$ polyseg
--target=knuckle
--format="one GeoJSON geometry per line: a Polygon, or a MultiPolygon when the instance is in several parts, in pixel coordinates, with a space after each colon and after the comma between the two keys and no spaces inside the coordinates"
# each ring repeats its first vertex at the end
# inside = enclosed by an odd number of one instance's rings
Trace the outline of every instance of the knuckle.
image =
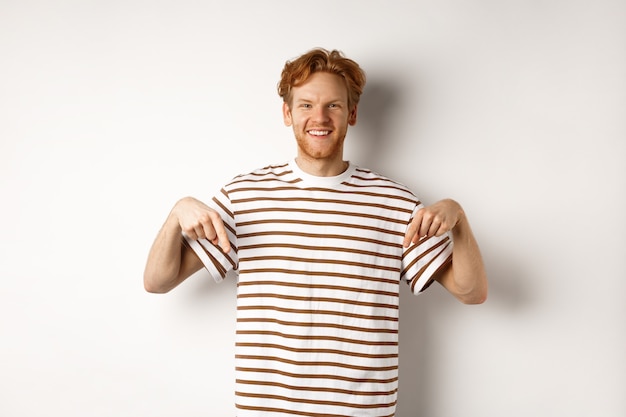
{"type": "Polygon", "coordinates": [[[220,220],[220,216],[219,215],[216,211],[212,210],[207,213],[207,217],[213,222],[220,220]]]}
{"type": "Polygon", "coordinates": [[[200,215],[198,219],[200,224],[206,224],[211,222],[211,218],[210,214],[206,213],[204,213],[200,215]]]}

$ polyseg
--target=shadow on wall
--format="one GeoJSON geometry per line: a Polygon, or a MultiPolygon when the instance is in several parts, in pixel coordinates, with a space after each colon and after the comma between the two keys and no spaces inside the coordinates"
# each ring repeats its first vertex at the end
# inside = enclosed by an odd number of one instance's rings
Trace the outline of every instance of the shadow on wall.
{"type": "Polygon", "coordinates": [[[212,277],[208,273],[205,269],[202,269],[187,279],[192,282],[186,284],[190,287],[185,293],[184,296],[185,305],[190,306],[206,306],[207,302],[220,301],[231,303],[235,302],[236,295],[237,275],[231,270],[221,283],[216,283],[212,277]]]}
{"type": "Polygon", "coordinates": [[[527,287],[531,281],[526,278],[526,273],[523,267],[519,264],[519,260],[511,257],[510,254],[503,253],[493,247],[488,247],[486,242],[481,245],[489,282],[489,297],[488,301],[490,308],[495,308],[501,312],[507,314],[515,314],[519,311],[528,307],[533,304],[532,295],[532,288],[527,287]]]}
{"type": "Polygon", "coordinates": [[[428,292],[416,297],[403,282],[401,286],[400,297],[401,312],[400,321],[399,397],[396,417],[431,417],[440,415],[436,409],[436,402],[444,396],[450,397],[450,401],[454,401],[454,392],[441,392],[442,386],[438,377],[438,369],[443,365],[437,362],[441,359],[438,354],[439,348],[433,334],[440,333],[445,330],[435,328],[438,316],[453,314],[463,315],[463,308],[474,308],[487,309],[500,315],[516,315],[533,303],[530,297],[531,289],[525,286],[524,272],[516,260],[496,249],[482,247],[489,283],[489,297],[485,304],[480,306],[463,306],[460,310],[451,304],[458,302],[444,290],[436,291],[435,284],[428,292]]]}
{"type": "Polygon", "coordinates": [[[394,111],[399,108],[401,96],[401,86],[397,82],[375,78],[369,79],[360,101],[358,108],[357,124],[355,128],[357,138],[351,139],[356,142],[350,144],[354,146],[354,153],[356,153],[356,162],[361,166],[381,172],[381,158],[385,158],[386,151],[393,141],[391,125],[394,111]]]}

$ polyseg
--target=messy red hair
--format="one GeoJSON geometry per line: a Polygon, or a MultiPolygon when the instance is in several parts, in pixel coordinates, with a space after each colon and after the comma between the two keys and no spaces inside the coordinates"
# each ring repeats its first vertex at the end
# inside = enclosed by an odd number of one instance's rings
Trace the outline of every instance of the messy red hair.
{"type": "Polygon", "coordinates": [[[356,62],[345,57],[340,51],[334,50],[330,51],[320,48],[316,48],[291,61],[287,61],[283,69],[278,87],[278,93],[285,103],[291,104],[291,91],[293,87],[297,87],[305,83],[312,74],[318,72],[326,72],[340,76],[345,81],[348,92],[348,104],[350,108],[358,104],[361,95],[366,81],[365,73],[356,62]]]}

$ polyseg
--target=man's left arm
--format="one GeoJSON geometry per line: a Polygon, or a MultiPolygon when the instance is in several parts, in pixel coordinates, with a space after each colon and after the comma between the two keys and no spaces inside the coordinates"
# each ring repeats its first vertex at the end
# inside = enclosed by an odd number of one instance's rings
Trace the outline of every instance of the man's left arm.
{"type": "Polygon", "coordinates": [[[405,235],[404,246],[408,247],[412,242],[416,243],[424,237],[441,236],[450,231],[454,243],[451,263],[445,268],[441,270],[435,278],[452,294],[464,304],[481,304],[487,299],[488,285],[483,260],[477,243],[463,209],[455,200],[445,199],[434,204],[423,208],[417,212],[409,226],[405,235]]]}

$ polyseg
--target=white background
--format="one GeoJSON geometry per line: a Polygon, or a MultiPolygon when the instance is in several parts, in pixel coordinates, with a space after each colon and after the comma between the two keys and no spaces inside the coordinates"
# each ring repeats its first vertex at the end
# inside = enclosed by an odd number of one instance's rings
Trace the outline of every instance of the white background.
{"type": "Polygon", "coordinates": [[[626,413],[626,259],[626,4],[622,1],[314,1],[14,1],[0,0],[0,34],[0,416],[233,416],[234,279],[216,284],[202,271],[168,295],[151,295],[143,291],[142,276],[146,256],[153,239],[175,201],[188,194],[205,200],[234,175],[295,156],[292,132],[283,126],[275,87],[284,62],[316,46],[340,49],[364,67],[369,76],[356,127],[349,132],[346,158],[408,184],[426,203],[452,196],[464,205],[481,246],[490,278],[490,297],[483,306],[463,306],[437,286],[416,299],[404,290],[401,299],[401,372],[398,417],[514,416],[588,416],[623,417],[626,413]]]}

